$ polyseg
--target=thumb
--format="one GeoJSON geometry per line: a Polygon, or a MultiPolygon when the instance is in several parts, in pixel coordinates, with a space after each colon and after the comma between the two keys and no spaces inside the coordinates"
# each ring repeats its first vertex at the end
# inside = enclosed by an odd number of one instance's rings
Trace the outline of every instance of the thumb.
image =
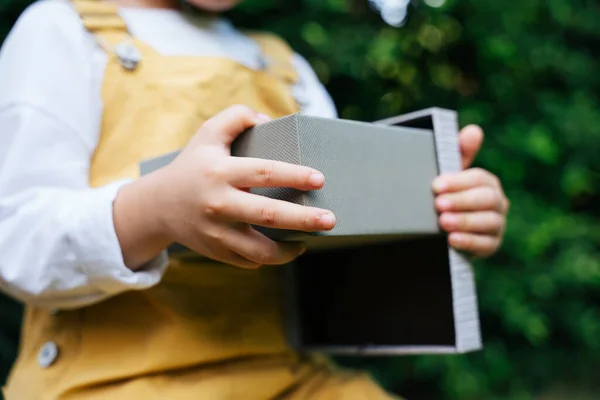
{"type": "Polygon", "coordinates": [[[467,168],[471,165],[480,149],[484,138],[484,134],[481,128],[476,125],[468,125],[461,130],[459,134],[459,143],[462,159],[463,170],[467,168]]]}
{"type": "Polygon", "coordinates": [[[233,141],[242,133],[248,129],[260,123],[266,122],[271,119],[265,115],[257,113],[248,107],[241,105],[236,105],[228,108],[206,121],[191,141],[222,147],[229,149],[233,141]]]}

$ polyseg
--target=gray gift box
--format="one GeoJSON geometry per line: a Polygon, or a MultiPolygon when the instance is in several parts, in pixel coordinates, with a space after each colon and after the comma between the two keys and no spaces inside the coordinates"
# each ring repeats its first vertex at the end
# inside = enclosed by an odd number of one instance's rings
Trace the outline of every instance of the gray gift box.
{"type": "MultiPolygon", "coordinates": [[[[293,264],[282,268],[285,285],[285,314],[288,340],[296,349],[334,354],[352,354],[373,355],[464,353],[482,348],[474,277],[471,264],[465,256],[448,247],[446,234],[439,228],[431,184],[436,175],[461,171],[457,115],[454,111],[433,108],[373,123],[328,119],[296,114],[259,125],[243,133],[232,145],[232,155],[282,161],[312,167],[324,173],[327,182],[322,190],[305,192],[286,188],[267,188],[251,189],[256,194],[333,211],[337,219],[337,226],[329,232],[307,233],[255,227],[276,241],[304,241],[310,250],[293,264]]],[[[177,156],[177,152],[141,163],[141,173],[145,174],[168,164],[177,156]]],[[[185,251],[181,247],[171,251],[185,251]]]]}

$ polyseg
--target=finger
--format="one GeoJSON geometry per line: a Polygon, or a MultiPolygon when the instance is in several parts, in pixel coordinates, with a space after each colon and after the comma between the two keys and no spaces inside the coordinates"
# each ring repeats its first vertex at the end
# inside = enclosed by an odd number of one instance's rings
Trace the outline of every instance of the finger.
{"type": "Polygon", "coordinates": [[[262,264],[250,260],[230,250],[223,244],[232,233],[233,226],[214,225],[210,227],[204,232],[198,231],[199,235],[187,235],[188,240],[181,243],[191,250],[203,255],[212,260],[237,267],[248,269],[258,269],[262,264]]]}
{"type": "Polygon", "coordinates": [[[262,264],[250,260],[231,250],[225,249],[215,245],[216,246],[212,246],[213,251],[209,258],[219,262],[241,268],[248,269],[256,269],[261,268],[262,264]]]}
{"type": "Polygon", "coordinates": [[[455,193],[446,193],[438,196],[435,200],[435,206],[439,212],[478,211],[490,211],[494,210],[503,214],[506,212],[507,202],[503,194],[497,189],[484,186],[455,193]]]}
{"type": "Polygon", "coordinates": [[[222,213],[225,217],[237,222],[243,222],[248,224],[281,229],[311,232],[330,230],[334,228],[336,222],[335,217],[330,211],[308,207],[281,200],[277,200],[240,191],[236,191],[230,195],[231,197],[225,206],[220,210],[209,209],[209,213],[213,214],[218,213],[222,213]]]}
{"type": "Polygon", "coordinates": [[[193,140],[198,140],[205,144],[211,144],[220,146],[229,149],[233,141],[242,133],[248,129],[260,123],[268,121],[268,117],[257,113],[248,107],[241,105],[236,105],[226,109],[208,120],[204,123],[196,135],[193,140]]]}
{"type": "Polygon", "coordinates": [[[487,186],[501,188],[500,182],[496,176],[488,171],[478,168],[472,168],[459,173],[442,175],[438,176],[433,183],[433,189],[435,193],[439,193],[463,191],[469,189],[481,186],[487,186]]]}
{"type": "Polygon", "coordinates": [[[259,269],[262,265],[246,258],[232,251],[227,251],[225,256],[221,260],[216,260],[239,268],[248,269],[259,269]]]}
{"type": "Polygon", "coordinates": [[[496,252],[500,245],[500,238],[495,236],[483,235],[468,233],[456,232],[450,234],[448,237],[449,245],[458,250],[469,253],[474,256],[479,257],[486,257],[490,256],[496,252]]]}
{"type": "Polygon", "coordinates": [[[503,216],[497,212],[489,211],[480,211],[478,212],[454,213],[449,212],[441,214],[440,219],[440,224],[443,229],[448,232],[459,232],[482,233],[497,235],[504,231],[505,221],[503,216]]]}
{"type": "Polygon", "coordinates": [[[280,265],[289,263],[295,259],[305,251],[304,246],[299,243],[278,243],[268,238],[264,235],[247,225],[243,225],[235,229],[231,230],[225,239],[224,245],[245,259],[260,265],[280,265]]]}
{"type": "Polygon", "coordinates": [[[461,152],[463,169],[468,168],[472,163],[482,145],[484,137],[483,129],[476,125],[468,125],[461,130],[459,134],[459,144],[461,152]]]}
{"type": "Polygon", "coordinates": [[[232,186],[240,188],[265,187],[280,187],[293,188],[301,190],[314,190],[323,187],[325,179],[320,172],[308,167],[276,161],[247,158],[230,157],[228,160],[228,181],[232,186]]]}

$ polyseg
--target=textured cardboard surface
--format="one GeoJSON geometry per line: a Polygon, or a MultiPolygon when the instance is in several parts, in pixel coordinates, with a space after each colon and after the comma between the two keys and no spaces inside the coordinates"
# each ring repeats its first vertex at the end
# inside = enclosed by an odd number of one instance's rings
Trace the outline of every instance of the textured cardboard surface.
{"type": "MultiPolygon", "coordinates": [[[[333,231],[312,234],[257,228],[276,240],[303,240],[311,251],[292,264],[281,269],[285,285],[285,315],[288,340],[296,349],[334,354],[376,355],[465,353],[482,348],[475,284],[471,263],[467,257],[448,247],[446,236],[438,227],[431,184],[437,174],[457,172],[461,170],[457,114],[453,111],[433,108],[373,123],[366,123],[293,115],[258,126],[244,133],[234,144],[232,152],[234,156],[263,158],[311,166],[325,173],[326,185],[321,191],[305,192],[281,188],[252,190],[257,194],[307,205],[329,209],[336,213],[338,224],[333,231]]],[[[173,153],[141,164],[142,175],[168,164],[177,154],[173,153]]]]}
{"type": "MultiPolygon", "coordinates": [[[[438,173],[433,131],[426,129],[395,127],[350,121],[326,119],[295,114],[260,125],[243,133],[233,145],[232,155],[281,161],[313,167],[326,176],[326,186],[320,190],[307,192],[285,188],[265,188],[251,189],[254,193],[299,204],[331,210],[336,215],[337,225],[332,231],[311,233],[297,232],[256,227],[268,236],[277,240],[295,241],[302,240],[311,249],[351,246],[439,232],[430,183],[438,173]]],[[[142,165],[143,174],[173,160],[174,153],[161,159],[150,161],[142,165]]]]}
{"type": "MultiPolygon", "coordinates": [[[[285,269],[287,334],[294,347],[307,351],[317,351],[337,355],[455,354],[480,350],[482,346],[476,291],[472,267],[467,257],[448,246],[447,237],[442,231],[428,234],[368,243],[341,249],[329,247],[320,252],[310,252],[285,269]]],[[[433,108],[377,122],[383,125],[397,125],[433,131],[436,170],[441,174],[461,171],[457,114],[453,111],[433,108]]]]}

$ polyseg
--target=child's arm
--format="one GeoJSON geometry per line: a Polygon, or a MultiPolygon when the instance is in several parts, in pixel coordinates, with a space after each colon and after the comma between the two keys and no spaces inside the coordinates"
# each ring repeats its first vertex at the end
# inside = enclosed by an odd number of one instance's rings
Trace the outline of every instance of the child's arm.
{"type": "Polygon", "coordinates": [[[6,144],[0,151],[0,289],[25,302],[49,308],[73,308],[87,305],[127,290],[148,288],[159,281],[166,266],[165,247],[174,240],[214,259],[245,267],[286,263],[303,251],[298,245],[277,244],[251,228],[250,223],[297,230],[321,230],[334,228],[335,220],[331,213],[267,199],[248,193],[245,189],[252,186],[272,185],[316,189],[324,183],[322,175],[304,167],[229,157],[228,147],[233,137],[257,121],[258,115],[244,107],[232,108],[205,124],[179,158],[170,166],[136,182],[117,182],[93,190],[88,185],[89,162],[95,148],[102,111],[98,82],[91,78],[92,45],[76,14],[63,2],[49,1],[36,4],[23,15],[4,46],[0,59],[0,131],[6,144]]]}
{"type": "MultiPolygon", "coordinates": [[[[157,204],[161,199],[161,191],[171,192],[172,188],[167,187],[157,191],[157,187],[165,185],[155,179],[143,179],[133,185],[125,187],[119,194],[115,203],[115,223],[116,229],[127,265],[135,269],[166,247],[173,239],[164,234],[157,221],[161,216],[147,217],[153,214],[153,210],[165,210],[165,204],[157,204]]],[[[328,118],[337,118],[337,112],[332,99],[308,62],[298,54],[294,54],[293,64],[298,74],[298,82],[293,88],[294,97],[300,102],[301,112],[306,114],[328,118]]],[[[260,263],[235,256],[238,262],[232,261],[230,256],[227,260],[236,265],[248,267],[263,263],[276,264],[287,262],[297,256],[297,251],[293,248],[282,252],[282,247],[274,247],[272,241],[266,241],[263,236],[260,243],[256,243],[253,247],[254,258],[259,257],[260,263]],[[280,254],[273,254],[275,250],[280,254]]],[[[222,121],[217,130],[227,129],[228,118],[232,118],[240,124],[248,123],[254,124],[253,115],[247,116],[248,109],[241,111],[237,107],[237,112],[228,111],[225,115],[229,115],[224,122],[222,115],[213,120],[222,121]]],[[[302,182],[302,188],[313,189],[318,188],[302,182]]],[[[200,253],[206,253],[205,246],[200,245],[200,253]]],[[[170,207],[177,203],[170,198],[170,207]]],[[[234,130],[233,135],[242,133],[234,130]]],[[[195,183],[200,186],[201,178],[195,183]]],[[[202,135],[204,128],[197,134],[202,135]]]]}
{"type": "Polygon", "coordinates": [[[304,190],[314,190],[323,187],[324,179],[321,173],[308,167],[266,160],[232,157],[230,153],[230,145],[237,136],[248,128],[267,119],[244,106],[234,106],[212,118],[203,125],[176,160],[166,167],[142,178],[121,190],[115,202],[115,224],[127,264],[134,268],[156,255],[171,242],[178,242],[207,257],[241,267],[252,268],[267,264],[273,265],[289,263],[304,251],[301,245],[277,243],[250,227],[257,225],[289,230],[312,231],[330,230],[335,226],[335,218],[331,212],[272,199],[250,193],[247,189],[255,187],[286,187],[304,190]]]}
{"type": "Polygon", "coordinates": [[[89,161],[96,145],[100,119],[102,113],[99,88],[90,76],[94,46],[68,2],[47,1],[38,3],[24,13],[3,46],[0,57],[0,236],[0,289],[25,302],[51,308],[72,308],[86,305],[127,290],[148,288],[159,281],[166,266],[166,256],[162,254],[136,273],[125,266],[112,220],[113,200],[124,181],[96,189],[90,189],[88,185],[89,161]]]}
{"type": "MultiPolygon", "coordinates": [[[[171,193],[172,182],[167,178],[162,184],[157,176],[151,179],[144,179],[124,188],[119,194],[115,203],[115,224],[127,265],[135,269],[167,246],[172,240],[173,235],[178,236],[175,232],[165,235],[164,229],[159,222],[161,215],[149,216],[154,214],[153,210],[163,210],[167,207],[183,208],[177,201],[173,200],[177,196],[169,196],[169,205],[161,204],[161,191],[171,193]],[[169,185],[164,188],[164,182],[169,185]]],[[[308,62],[298,54],[294,54],[293,64],[298,74],[298,82],[293,88],[293,95],[300,103],[302,113],[328,118],[337,118],[337,112],[333,101],[308,62]]],[[[260,235],[254,237],[260,241],[246,246],[252,248],[251,255],[246,254],[255,260],[249,261],[247,257],[240,258],[238,253],[232,254],[227,250],[229,257],[216,256],[213,251],[207,252],[206,245],[198,243],[196,249],[202,253],[239,266],[250,267],[263,263],[278,264],[289,261],[298,255],[296,248],[275,247],[273,243],[260,235]]],[[[255,123],[252,111],[238,107],[225,113],[214,119],[220,126],[215,130],[226,130],[230,119],[239,124],[255,123]]],[[[301,188],[313,189],[318,188],[303,181],[301,188]]],[[[186,235],[188,241],[194,234],[188,231],[186,235]]],[[[199,177],[196,185],[204,188],[199,177]]],[[[236,135],[242,132],[234,129],[231,134],[236,135]]],[[[204,127],[197,135],[203,135],[204,127]]],[[[196,236],[205,234],[197,231],[196,236]]],[[[306,225],[300,229],[310,229],[306,225]]],[[[208,165],[194,167],[206,168],[208,165]]],[[[279,179],[298,179],[293,177],[279,179]]],[[[211,191],[203,190],[204,194],[211,191]]],[[[208,225],[204,222],[201,226],[208,225]]],[[[213,237],[210,241],[215,242],[213,237]]]]}

